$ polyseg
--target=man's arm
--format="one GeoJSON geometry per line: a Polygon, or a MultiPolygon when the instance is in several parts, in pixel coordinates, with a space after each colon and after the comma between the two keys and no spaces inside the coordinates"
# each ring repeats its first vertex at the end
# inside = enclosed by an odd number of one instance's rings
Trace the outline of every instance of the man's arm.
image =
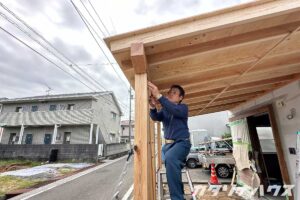
{"type": "Polygon", "coordinates": [[[156,108],[152,109],[150,109],[150,118],[151,116],[152,120],[157,121],[162,121],[163,119],[163,114],[162,110],[158,112],[156,108]]]}
{"type": "Polygon", "coordinates": [[[158,100],[161,104],[164,109],[165,107],[165,109],[176,117],[183,118],[187,118],[188,116],[188,107],[184,104],[175,104],[171,102],[166,98],[163,96],[161,96],[158,100]]]}

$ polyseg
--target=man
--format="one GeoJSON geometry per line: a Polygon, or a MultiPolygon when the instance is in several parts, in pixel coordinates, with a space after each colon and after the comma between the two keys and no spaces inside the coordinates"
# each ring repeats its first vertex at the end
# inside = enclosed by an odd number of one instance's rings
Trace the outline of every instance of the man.
{"type": "Polygon", "coordinates": [[[185,93],[184,89],[178,85],[172,85],[166,97],[161,95],[158,88],[152,83],[148,81],[148,87],[151,92],[150,103],[150,117],[155,121],[160,121],[163,123],[164,131],[164,135],[166,143],[162,148],[166,168],[166,172],[170,194],[172,200],[183,200],[184,198],[183,194],[184,194],[181,171],[191,147],[191,144],[189,139],[190,135],[187,123],[188,117],[188,109],[187,105],[181,103],[184,97],[185,93]],[[156,104],[157,106],[158,102],[161,104],[162,108],[160,111],[157,111],[156,104]]]}

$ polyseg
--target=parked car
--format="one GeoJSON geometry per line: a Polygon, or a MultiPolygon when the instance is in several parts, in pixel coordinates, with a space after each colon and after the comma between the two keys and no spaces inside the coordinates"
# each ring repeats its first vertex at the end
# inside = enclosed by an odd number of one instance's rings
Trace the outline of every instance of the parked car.
{"type": "Polygon", "coordinates": [[[200,158],[199,158],[202,162],[203,167],[208,170],[212,169],[211,168],[211,164],[214,163],[215,165],[216,173],[219,178],[228,178],[232,176],[234,167],[235,165],[235,161],[232,155],[232,154],[223,155],[217,154],[211,155],[205,154],[199,155],[200,158]]]}
{"type": "Polygon", "coordinates": [[[199,158],[199,154],[205,153],[206,149],[205,145],[200,145],[202,146],[195,147],[191,147],[190,153],[188,154],[186,162],[187,167],[191,168],[195,168],[199,166],[202,166],[202,161],[200,156],[199,158]]]}

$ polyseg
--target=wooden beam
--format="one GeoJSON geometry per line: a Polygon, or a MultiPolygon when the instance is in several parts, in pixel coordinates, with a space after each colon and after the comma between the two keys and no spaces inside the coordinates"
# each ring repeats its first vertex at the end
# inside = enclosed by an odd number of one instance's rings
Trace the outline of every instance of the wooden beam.
{"type": "Polygon", "coordinates": [[[214,89],[210,90],[202,91],[195,93],[186,93],[185,98],[187,99],[203,96],[205,96],[217,94],[221,92],[223,88],[219,89],[214,89]]]}
{"type": "Polygon", "coordinates": [[[263,80],[255,81],[247,83],[240,84],[236,85],[232,85],[228,90],[229,91],[234,91],[242,89],[251,88],[258,86],[268,85],[270,84],[279,83],[283,83],[288,81],[292,79],[293,77],[293,75],[286,75],[288,76],[277,77],[263,80]]]}
{"type": "Polygon", "coordinates": [[[255,93],[259,94],[259,93],[271,90],[277,87],[281,83],[277,83],[273,84],[260,86],[249,88],[242,89],[230,91],[223,92],[219,97],[220,98],[232,96],[242,95],[247,94],[255,94],[255,93]]]}
{"type": "MultiPolygon", "coordinates": [[[[263,90],[266,88],[275,87],[279,85],[280,84],[287,82],[292,79],[293,76],[289,75],[290,76],[282,77],[284,78],[270,79],[265,81],[253,82],[249,84],[249,83],[233,86],[230,87],[227,91],[227,92],[231,92],[235,91],[236,92],[243,91],[247,90],[247,92],[255,90],[263,90]]],[[[193,98],[210,95],[215,95],[221,92],[223,88],[219,88],[221,89],[207,90],[194,93],[187,93],[186,97],[184,98],[188,99],[193,98]]]]}
{"type": "MultiPolygon", "coordinates": [[[[222,108],[233,107],[237,105],[242,104],[240,103],[245,101],[237,101],[239,102],[235,102],[224,104],[225,105],[220,104],[222,105],[218,105],[214,106],[212,104],[209,108],[208,106],[207,109],[217,109],[222,108]]],[[[198,108],[192,109],[194,108],[188,110],[190,110],[191,111],[200,110],[203,108],[198,108]]]]}
{"type": "Polygon", "coordinates": [[[205,111],[200,114],[199,115],[199,111],[202,109],[198,109],[189,111],[189,117],[195,116],[202,115],[210,113],[225,111],[230,109],[234,107],[235,106],[240,105],[238,104],[231,104],[233,105],[219,106],[211,108],[207,108],[205,111]]]}
{"type": "Polygon", "coordinates": [[[147,72],[147,61],[146,57],[143,43],[132,43],[131,46],[131,59],[135,72],[135,74],[142,74],[147,72]]]}
{"type": "Polygon", "coordinates": [[[211,95],[203,96],[192,98],[186,98],[182,101],[185,103],[186,103],[186,104],[199,102],[206,101],[213,99],[216,95],[215,93],[215,95],[211,95]]]}
{"type": "MultiPolygon", "coordinates": [[[[280,40],[270,49],[257,61],[253,64],[238,77],[238,79],[233,82],[237,82],[237,80],[242,79],[248,72],[252,70],[259,64],[270,54],[286,41],[288,41],[293,35],[297,34],[297,33],[300,28],[300,26],[294,30],[290,33],[280,40]]],[[[231,86],[228,86],[209,103],[200,111],[200,113],[204,111],[207,107],[209,107],[211,103],[212,103],[227,90],[231,86]]]]}
{"type": "Polygon", "coordinates": [[[209,13],[208,13],[169,23],[124,34],[104,39],[113,53],[129,49],[131,44],[135,41],[141,41],[148,46],[164,41],[164,42],[173,40],[174,41],[181,38],[216,30],[223,29],[257,21],[270,19],[281,15],[295,12],[300,10],[299,0],[279,0],[275,1],[256,1],[245,5],[241,5],[209,13]]]}
{"type": "Polygon", "coordinates": [[[290,13],[267,19],[264,19],[243,24],[237,26],[229,27],[218,30],[208,31],[204,34],[203,33],[197,34],[179,39],[176,39],[176,42],[172,41],[164,42],[149,46],[146,46],[145,50],[147,55],[151,55],[156,54],[161,52],[165,52],[174,49],[179,49],[184,47],[197,45],[202,44],[221,39],[233,36],[238,36],[247,33],[270,28],[282,26],[284,24],[291,24],[295,22],[299,22],[300,17],[298,12],[293,12],[295,13],[290,13]]]}
{"type": "MultiPolygon", "coordinates": [[[[251,82],[238,85],[234,85],[230,87],[227,91],[237,91],[241,90],[250,89],[263,86],[276,84],[288,82],[289,80],[293,79],[293,75],[288,75],[286,76],[273,78],[264,80],[256,81],[251,82]]],[[[222,91],[225,87],[220,87],[222,88],[211,89],[201,88],[200,87],[199,92],[195,89],[195,92],[187,92],[187,90],[185,87],[186,94],[190,94],[192,95],[187,95],[188,97],[197,96],[198,93],[200,97],[201,96],[202,96],[201,94],[209,93],[211,91],[216,91],[211,93],[216,94],[218,90],[222,91]]],[[[188,91],[190,91],[189,89],[188,91]]]]}
{"type": "MultiPolygon", "coordinates": [[[[284,86],[289,84],[295,81],[300,80],[300,73],[292,75],[293,78],[290,80],[286,82],[284,82],[280,84],[276,87],[273,89],[273,91],[281,88],[284,87],[284,86]]],[[[270,91],[267,91],[263,92],[255,97],[256,98],[258,98],[263,97],[263,96],[268,94],[269,92],[270,91]]],[[[254,99],[249,99],[249,101],[245,102],[246,103],[254,99]]],[[[243,104],[242,104],[238,106],[243,106],[244,102],[243,104]]]]}
{"type": "Polygon", "coordinates": [[[278,65],[271,67],[265,68],[260,68],[256,70],[252,70],[243,76],[243,79],[239,79],[240,75],[252,65],[245,66],[241,67],[237,67],[215,70],[209,71],[211,72],[196,73],[188,75],[180,75],[180,74],[175,77],[170,78],[166,78],[160,81],[154,79],[154,81],[158,87],[163,89],[167,88],[170,84],[175,83],[179,84],[185,87],[188,87],[192,85],[199,84],[205,84],[219,82],[227,82],[227,87],[234,84],[238,84],[247,82],[251,82],[257,80],[263,80],[269,78],[289,75],[295,73],[292,71],[299,71],[300,63],[296,63],[289,65],[278,65]],[[270,77],[265,76],[266,73],[270,75],[270,77]],[[262,77],[259,79],[257,78],[262,77]]]}
{"type": "Polygon", "coordinates": [[[161,52],[152,55],[148,55],[148,60],[149,66],[160,64],[164,63],[183,59],[196,56],[204,52],[209,52],[214,51],[218,49],[225,49],[229,47],[237,47],[250,44],[264,41],[274,37],[275,38],[280,37],[286,34],[291,30],[297,28],[300,24],[300,22],[295,22],[291,24],[285,24],[277,27],[273,27],[241,34],[239,35],[231,36],[195,45],[191,45],[184,47],[163,52],[161,52]]]}

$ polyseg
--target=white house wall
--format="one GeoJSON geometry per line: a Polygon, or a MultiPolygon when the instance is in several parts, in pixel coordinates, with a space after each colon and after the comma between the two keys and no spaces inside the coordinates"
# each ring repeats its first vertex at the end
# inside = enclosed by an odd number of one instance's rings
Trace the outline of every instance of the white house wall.
{"type": "Polygon", "coordinates": [[[33,105],[34,106],[38,106],[38,111],[49,111],[50,104],[51,105],[57,105],[57,110],[67,110],[68,104],[75,104],[74,106],[74,110],[86,109],[90,109],[92,106],[92,101],[90,100],[77,100],[53,101],[49,100],[48,102],[42,103],[44,102],[28,103],[19,103],[5,104],[5,107],[4,105],[2,111],[3,113],[10,112],[15,112],[17,107],[21,106],[23,108],[23,112],[30,112],[33,105]]]}
{"type": "Polygon", "coordinates": [[[110,93],[109,95],[105,95],[105,97],[101,96],[97,97],[97,101],[94,100],[92,104],[92,109],[94,109],[94,115],[93,120],[92,120],[94,124],[99,124],[100,128],[100,132],[101,132],[106,143],[112,143],[119,142],[119,135],[120,127],[121,113],[115,103],[110,93]],[[115,138],[115,139],[111,141],[110,138],[110,133],[114,133],[116,137],[115,138]],[[112,119],[112,115],[111,112],[117,113],[116,114],[116,120],[112,119]]]}
{"type": "MultiPolygon", "coordinates": [[[[58,127],[58,137],[60,134],[60,140],[56,140],[56,144],[61,144],[63,143],[64,133],[67,132],[71,132],[71,139],[70,143],[73,144],[88,144],[89,142],[89,136],[90,126],[86,125],[82,125],[80,126],[64,126],[58,127]]],[[[26,135],[27,134],[32,134],[33,136],[32,144],[44,144],[44,140],[45,134],[53,134],[54,126],[49,126],[47,127],[27,127],[24,129],[24,133],[22,143],[23,144],[25,143],[26,135]]],[[[1,144],[8,144],[10,133],[15,133],[18,137],[20,132],[20,127],[7,127],[5,128],[4,129],[1,144]]]]}
{"type": "Polygon", "coordinates": [[[300,130],[300,81],[295,81],[295,82],[274,91],[259,98],[248,103],[231,110],[230,117],[237,116],[241,112],[254,109],[271,103],[273,104],[276,120],[277,122],[283,150],[289,173],[289,176],[292,183],[295,183],[296,155],[289,154],[289,148],[296,148],[296,132],[300,130]],[[293,119],[287,119],[287,116],[292,108],[296,109],[296,114],[293,119]],[[284,105],[281,107],[282,104],[279,102],[283,102],[284,105]]]}

